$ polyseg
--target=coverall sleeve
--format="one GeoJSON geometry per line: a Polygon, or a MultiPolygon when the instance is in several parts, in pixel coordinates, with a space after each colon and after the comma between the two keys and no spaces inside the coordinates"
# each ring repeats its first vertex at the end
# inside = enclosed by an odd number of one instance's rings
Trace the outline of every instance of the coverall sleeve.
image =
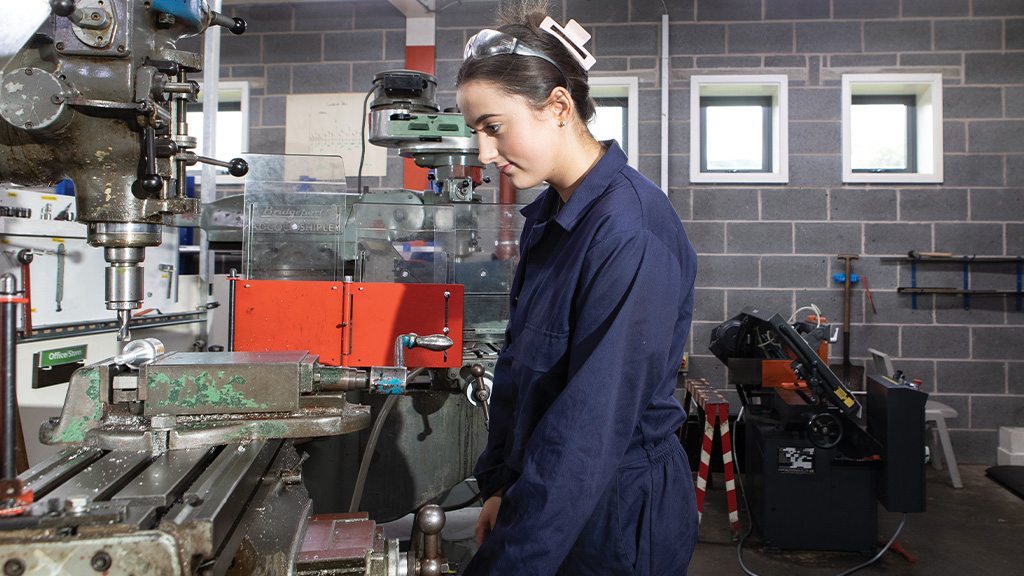
{"type": "Polygon", "coordinates": [[[669,358],[674,329],[679,313],[682,287],[680,264],[668,248],[648,231],[634,230],[607,237],[588,248],[574,298],[575,325],[570,336],[566,386],[539,422],[526,447],[522,474],[504,494],[496,527],[483,546],[500,546],[500,553],[487,555],[495,560],[485,573],[494,575],[515,574],[547,575],[554,574],[579,536],[617,470],[635,431],[642,436],[644,430],[638,430],[641,414],[664,379],[667,368],[679,360],[669,358]]]}

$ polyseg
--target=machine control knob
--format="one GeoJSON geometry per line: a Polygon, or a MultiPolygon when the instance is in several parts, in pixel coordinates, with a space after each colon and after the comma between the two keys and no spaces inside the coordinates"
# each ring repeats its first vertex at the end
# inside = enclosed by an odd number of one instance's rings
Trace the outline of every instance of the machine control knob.
{"type": "Polygon", "coordinates": [[[58,16],[67,17],[74,13],[76,6],[75,0],[51,0],[49,2],[52,12],[58,16]]]}
{"type": "Polygon", "coordinates": [[[401,336],[402,344],[407,348],[419,347],[433,351],[444,351],[451,347],[454,343],[451,338],[441,334],[423,336],[419,336],[413,333],[401,336]]]}
{"type": "Polygon", "coordinates": [[[20,265],[27,265],[31,263],[34,259],[34,255],[31,249],[21,249],[17,254],[17,259],[20,265]]]}
{"type": "Polygon", "coordinates": [[[229,172],[232,176],[239,177],[245,176],[247,173],[249,168],[247,163],[244,159],[238,158],[233,158],[229,163],[229,172]]]}
{"type": "Polygon", "coordinates": [[[420,559],[417,572],[418,576],[439,576],[447,571],[441,571],[446,562],[441,558],[441,550],[440,533],[446,522],[445,513],[441,507],[435,504],[424,505],[415,515],[415,526],[423,535],[423,543],[422,558],[420,559]]]}
{"type": "Polygon", "coordinates": [[[235,158],[229,161],[224,161],[202,156],[196,156],[196,161],[228,169],[229,174],[236,177],[241,177],[247,174],[249,167],[247,162],[241,158],[235,158]]]}
{"type": "Polygon", "coordinates": [[[247,23],[241,18],[232,18],[217,12],[211,12],[211,24],[228,28],[231,33],[235,35],[241,35],[246,31],[247,23]]]}
{"type": "Polygon", "coordinates": [[[152,193],[158,193],[163,187],[163,178],[157,174],[149,174],[140,179],[140,185],[145,192],[152,193]]]}
{"type": "Polygon", "coordinates": [[[440,506],[430,504],[422,507],[417,513],[415,517],[415,521],[420,530],[426,535],[435,535],[440,533],[446,522],[446,517],[444,511],[440,506]]]}

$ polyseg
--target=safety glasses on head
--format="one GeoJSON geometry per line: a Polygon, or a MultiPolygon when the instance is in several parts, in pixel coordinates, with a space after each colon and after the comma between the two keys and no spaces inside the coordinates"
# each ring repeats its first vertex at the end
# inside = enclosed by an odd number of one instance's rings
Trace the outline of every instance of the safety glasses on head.
{"type": "Polygon", "coordinates": [[[553,60],[539,51],[522,42],[516,37],[491,29],[484,29],[470,38],[466,45],[464,53],[464,60],[480,59],[498,55],[507,54],[537,57],[546,61],[555,67],[563,77],[564,85],[568,90],[570,87],[569,80],[563,69],[553,60]]]}

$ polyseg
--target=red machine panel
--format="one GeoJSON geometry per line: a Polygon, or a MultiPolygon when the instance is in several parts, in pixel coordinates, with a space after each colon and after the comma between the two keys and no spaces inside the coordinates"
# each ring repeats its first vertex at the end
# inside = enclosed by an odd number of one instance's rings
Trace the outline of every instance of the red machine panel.
{"type": "Polygon", "coordinates": [[[375,283],[346,283],[346,315],[349,325],[345,334],[343,366],[357,367],[394,365],[394,341],[402,334],[415,333],[419,335],[444,334],[445,327],[454,344],[446,353],[416,348],[404,350],[407,367],[445,367],[456,368],[462,365],[464,287],[460,285],[375,283]]]}
{"type": "Polygon", "coordinates": [[[402,334],[415,333],[419,335],[447,334],[455,344],[446,352],[436,352],[418,348],[405,350],[405,364],[409,367],[460,367],[462,363],[462,339],[464,288],[460,285],[324,282],[319,281],[259,281],[237,280],[235,302],[235,351],[305,350],[318,355],[322,364],[354,367],[393,366],[395,340],[402,334]]]}
{"type": "Polygon", "coordinates": [[[253,280],[236,280],[234,348],[238,351],[272,351],[307,350],[312,354],[319,354],[321,364],[340,366],[342,359],[344,283],[340,282],[253,280]]]}

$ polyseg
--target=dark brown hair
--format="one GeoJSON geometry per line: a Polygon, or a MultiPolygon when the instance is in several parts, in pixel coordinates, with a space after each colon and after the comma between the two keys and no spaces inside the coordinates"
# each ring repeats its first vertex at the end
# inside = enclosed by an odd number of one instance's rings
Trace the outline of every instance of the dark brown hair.
{"type": "Polygon", "coordinates": [[[546,0],[514,0],[510,2],[502,2],[498,10],[497,30],[514,37],[553,60],[564,72],[565,78],[555,66],[541,58],[515,54],[505,54],[470,59],[463,62],[456,79],[456,88],[471,81],[485,81],[493,83],[506,93],[522,96],[535,106],[540,107],[547,101],[552,90],[558,86],[565,86],[565,79],[569,81],[568,89],[574,102],[576,112],[584,123],[593,118],[596,106],[590,95],[587,72],[559,40],[539,27],[547,15],[548,5],[546,0]]]}

